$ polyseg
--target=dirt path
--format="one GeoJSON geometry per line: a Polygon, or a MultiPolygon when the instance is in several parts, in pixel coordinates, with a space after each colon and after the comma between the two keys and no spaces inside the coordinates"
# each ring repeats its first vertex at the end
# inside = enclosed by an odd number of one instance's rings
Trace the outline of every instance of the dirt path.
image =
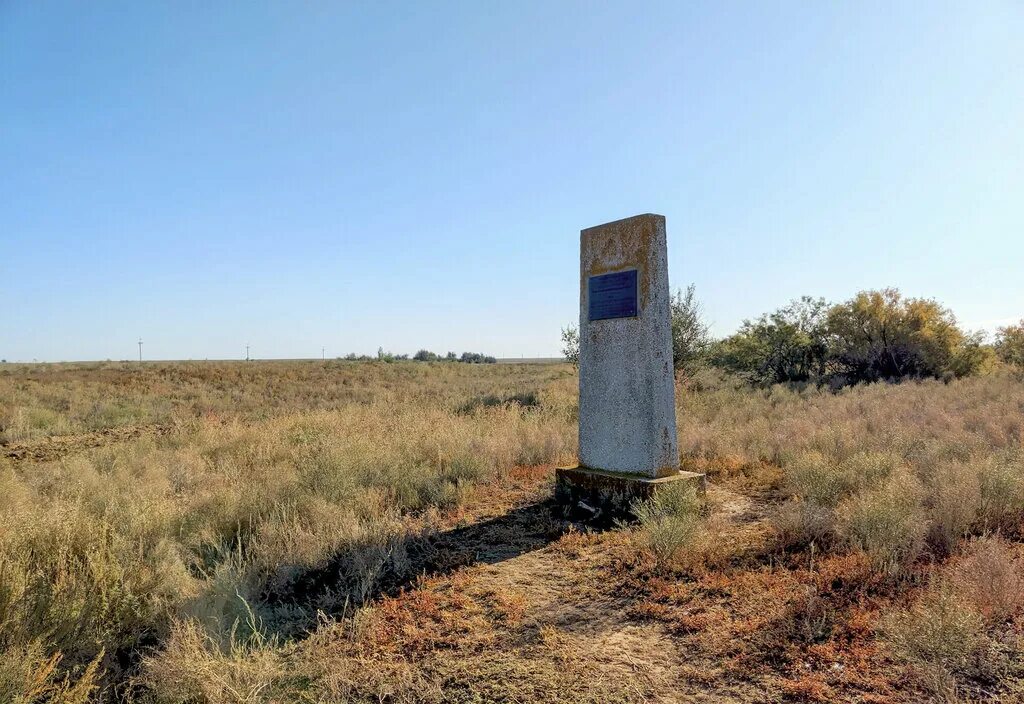
{"type": "MultiPolygon", "coordinates": [[[[559,544],[488,567],[482,573],[478,583],[517,589],[527,597],[528,615],[539,629],[554,629],[580,659],[594,665],[597,672],[610,683],[629,683],[628,690],[648,701],[664,702],[729,701],[751,701],[744,686],[731,691],[708,692],[702,682],[696,689],[686,683],[688,652],[663,624],[651,621],[637,621],[629,616],[629,600],[596,587],[602,576],[592,565],[604,547],[598,542],[574,554],[563,550],[559,544]]],[[[708,488],[708,498],[722,538],[731,543],[748,547],[763,534],[764,510],[749,497],[711,484],[708,488]]]]}
{"type": "MultiPolygon", "coordinates": [[[[514,653],[515,665],[537,673],[562,672],[565,701],[724,702],[764,701],[763,695],[749,682],[719,682],[712,686],[702,679],[702,666],[691,663],[685,640],[677,637],[662,622],[634,617],[629,595],[616,593],[603,584],[602,560],[610,544],[629,539],[624,528],[597,534],[562,529],[553,535],[549,517],[514,507],[508,514],[520,513],[515,521],[505,525],[490,519],[495,528],[473,529],[475,559],[460,570],[430,580],[396,599],[398,608],[416,609],[426,594],[459,594],[474,605],[470,611],[489,613],[497,626],[487,637],[496,652],[514,653]]],[[[718,486],[709,486],[708,498],[723,538],[732,544],[749,546],[760,540],[764,532],[765,509],[750,497],[718,486]]],[[[474,662],[477,654],[469,652],[456,655],[463,662],[474,662]]],[[[475,683],[460,683],[476,693],[475,683]]],[[[539,693],[533,693],[537,701],[549,701],[539,693]]]]}
{"type": "Polygon", "coordinates": [[[673,673],[683,661],[684,657],[661,624],[632,622],[625,614],[625,601],[602,594],[593,588],[586,560],[569,558],[554,545],[544,549],[481,568],[474,574],[470,594],[503,593],[518,594],[525,606],[520,628],[535,632],[593,668],[596,675],[605,681],[594,684],[611,688],[617,683],[629,683],[633,694],[645,697],[653,692],[664,692],[656,701],[677,701],[666,692],[674,678],[673,673]]]}
{"type": "Polygon", "coordinates": [[[734,554],[754,548],[763,543],[766,536],[766,522],[770,504],[762,497],[740,493],[720,485],[708,484],[707,499],[712,511],[711,520],[716,521],[720,528],[720,537],[725,544],[726,551],[734,554]]]}
{"type": "Polygon", "coordinates": [[[175,426],[167,424],[151,424],[147,425],[117,427],[73,435],[53,436],[34,441],[0,445],[0,455],[16,462],[28,461],[35,462],[55,461],[72,454],[114,443],[124,442],[147,436],[161,436],[170,434],[175,426]]]}

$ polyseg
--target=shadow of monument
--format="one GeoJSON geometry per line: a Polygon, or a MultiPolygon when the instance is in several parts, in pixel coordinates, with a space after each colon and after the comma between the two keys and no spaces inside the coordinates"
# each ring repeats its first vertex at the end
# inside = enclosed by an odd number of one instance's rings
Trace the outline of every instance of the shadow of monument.
{"type": "Polygon", "coordinates": [[[314,629],[320,613],[335,618],[351,615],[354,608],[382,597],[393,596],[412,586],[421,578],[449,574],[463,567],[476,564],[496,564],[545,547],[563,535],[573,524],[559,515],[558,506],[551,498],[515,508],[502,515],[438,532],[433,531],[411,536],[387,545],[373,542],[350,544],[320,565],[273,577],[263,586],[258,608],[267,615],[266,624],[270,631],[283,635],[293,636],[314,629]]]}

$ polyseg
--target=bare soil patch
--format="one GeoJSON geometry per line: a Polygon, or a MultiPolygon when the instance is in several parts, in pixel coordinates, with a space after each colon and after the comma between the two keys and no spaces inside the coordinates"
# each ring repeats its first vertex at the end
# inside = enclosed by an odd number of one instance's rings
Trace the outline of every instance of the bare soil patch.
{"type": "Polygon", "coordinates": [[[53,436],[34,441],[5,444],[0,444],[0,451],[4,457],[16,462],[30,461],[35,462],[43,462],[56,461],[73,454],[115,443],[127,442],[148,436],[152,437],[168,435],[173,432],[174,426],[170,424],[149,424],[147,425],[115,427],[74,435],[53,436]]]}
{"type": "MultiPolygon", "coordinates": [[[[469,550],[475,559],[452,560],[451,569],[441,569],[369,608],[374,615],[375,647],[394,652],[418,652],[416,668],[448,683],[437,693],[441,701],[625,701],[648,702],[780,702],[781,690],[757,673],[750,677],[728,666],[720,648],[714,654],[696,645],[669,621],[651,617],[641,605],[651,596],[637,591],[618,561],[623,549],[631,550],[628,528],[596,532],[561,520],[556,534],[550,509],[543,502],[550,490],[546,468],[532,468],[512,493],[518,501],[503,514],[512,518],[493,517],[494,503],[482,512],[486,517],[450,532],[438,542],[453,548],[462,537],[472,536],[461,550],[469,550]],[[480,661],[488,654],[502,663],[507,676],[501,687],[485,679],[496,673],[480,661]],[[515,683],[516,672],[532,672],[529,685],[515,683]]],[[[724,538],[731,545],[759,546],[763,538],[766,507],[750,496],[712,484],[708,496],[722,524],[724,538]]],[[[491,502],[500,501],[501,492],[489,494],[491,502]]]]}

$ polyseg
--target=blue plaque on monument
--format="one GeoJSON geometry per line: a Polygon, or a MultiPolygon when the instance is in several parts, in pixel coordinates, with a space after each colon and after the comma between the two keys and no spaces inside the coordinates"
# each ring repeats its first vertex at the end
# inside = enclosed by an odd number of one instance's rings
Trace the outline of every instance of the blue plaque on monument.
{"type": "Polygon", "coordinates": [[[637,297],[637,269],[589,277],[588,284],[589,321],[618,318],[634,317],[638,314],[637,297]]]}

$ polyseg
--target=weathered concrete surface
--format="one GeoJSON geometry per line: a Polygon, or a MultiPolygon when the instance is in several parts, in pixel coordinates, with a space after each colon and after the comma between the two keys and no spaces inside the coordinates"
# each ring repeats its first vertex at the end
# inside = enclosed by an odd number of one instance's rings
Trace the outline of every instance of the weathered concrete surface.
{"type": "Polygon", "coordinates": [[[706,494],[706,479],[704,474],[677,470],[671,475],[652,478],[596,470],[586,467],[560,467],[556,469],[555,499],[573,513],[581,501],[596,511],[605,519],[632,517],[631,505],[635,500],[650,499],[661,487],[679,482],[692,484],[700,497],[706,494]]]}
{"type": "Polygon", "coordinates": [[[679,470],[676,428],[665,217],[647,213],[581,231],[580,328],[579,458],[581,465],[593,469],[647,477],[674,476],[679,470]],[[637,269],[637,313],[636,317],[589,320],[589,277],[637,269]]]}

